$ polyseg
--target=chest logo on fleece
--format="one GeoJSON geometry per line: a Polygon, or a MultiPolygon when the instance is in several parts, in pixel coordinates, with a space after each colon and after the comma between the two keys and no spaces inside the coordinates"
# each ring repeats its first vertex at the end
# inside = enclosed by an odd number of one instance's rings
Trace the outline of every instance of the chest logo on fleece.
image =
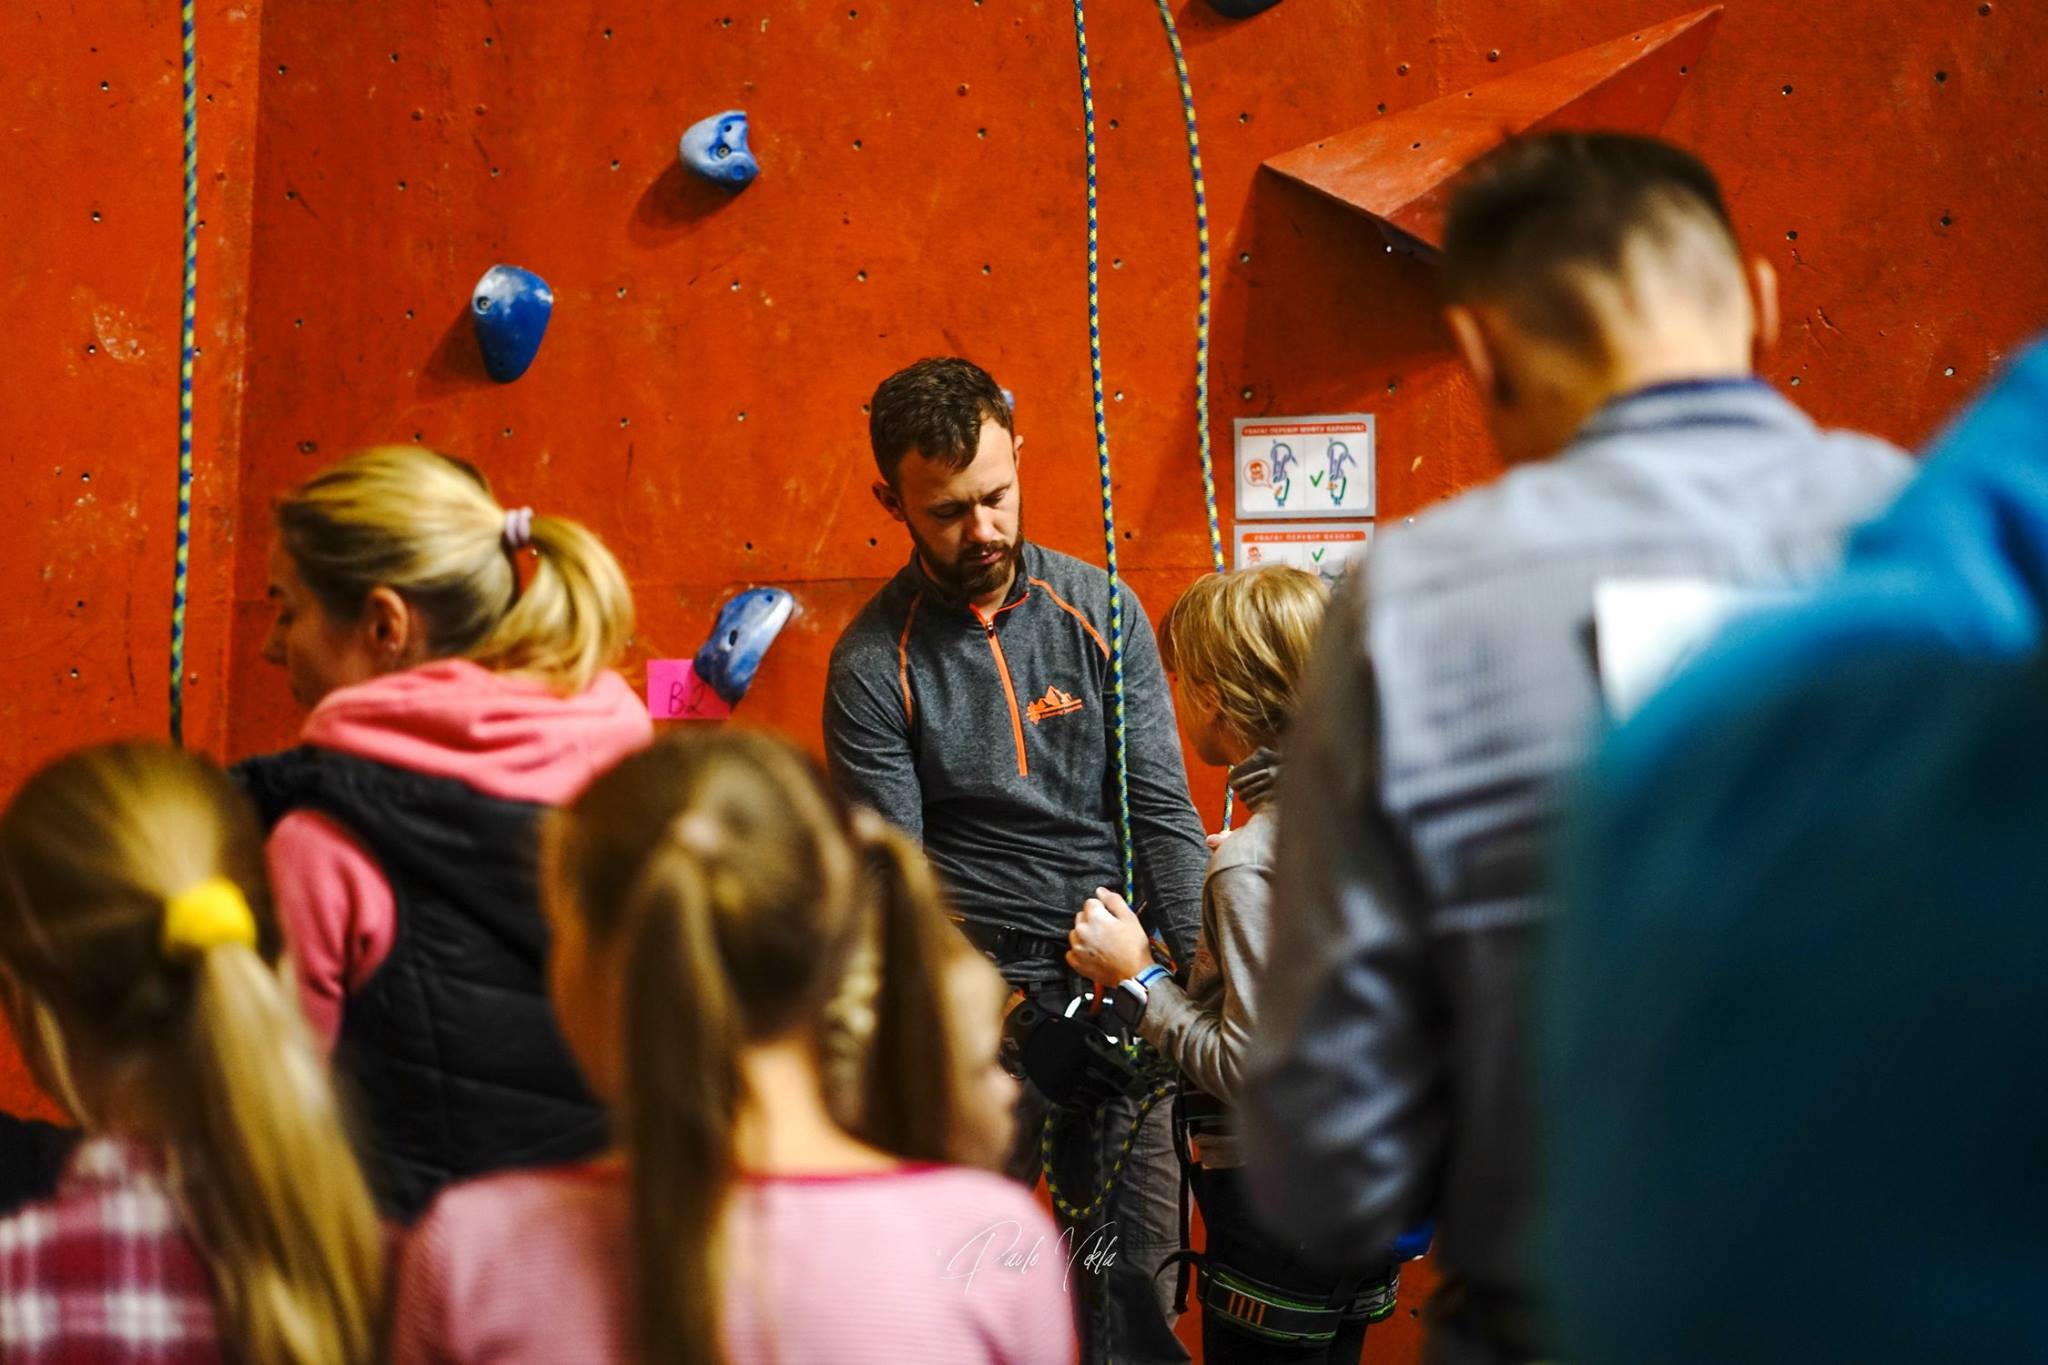
{"type": "Polygon", "coordinates": [[[1029,704],[1026,709],[1027,718],[1035,726],[1041,723],[1045,718],[1076,713],[1083,709],[1082,701],[1054,685],[1049,688],[1044,697],[1029,704]]]}

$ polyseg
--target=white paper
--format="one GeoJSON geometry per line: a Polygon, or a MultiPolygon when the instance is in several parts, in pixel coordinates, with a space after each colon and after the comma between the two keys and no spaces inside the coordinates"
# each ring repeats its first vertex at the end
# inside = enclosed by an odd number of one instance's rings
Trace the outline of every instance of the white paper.
{"type": "Polygon", "coordinates": [[[1594,589],[1594,625],[1598,673],[1610,712],[1616,720],[1627,718],[1714,639],[1732,620],[1761,609],[1783,605],[1797,597],[1791,590],[1746,588],[1706,579],[1601,580],[1594,589]]]}

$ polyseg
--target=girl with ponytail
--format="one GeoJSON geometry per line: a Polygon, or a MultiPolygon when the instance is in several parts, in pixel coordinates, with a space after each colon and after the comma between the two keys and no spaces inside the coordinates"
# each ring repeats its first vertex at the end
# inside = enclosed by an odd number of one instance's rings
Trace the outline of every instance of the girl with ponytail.
{"type": "Polygon", "coordinates": [[[539,815],[573,796],[603,767],[648,739],[652,725],[631,687],[610,669],[631,633],[634,612],[623,574],[605,547],[577,522],[500,505],[473,466],[417,447],[383,447],[358,454],[317,475],[280,502],[269,592],[278,614],[265,656],[286,669],[295,698],[310,711],[297,750],[252,760],[236,769],[269,828],[269,866],[306,1009],[362,1117],[364,1155],[382,1208],[400,1220],[414,1217],[444,1183],[506,1166],[580,1159],[604,1145],[603,1115],[578,1076],[548,1011],[541,975],[546,946],[533,870],[539,815]]]}
{"type": "Polygon", "coordinates": [[[133,742],[89,749],[57,761],[31,778],[0,817],[0,1003],[37,1076],[85,1128],[54,1198],[0,1221],[0,1357],[9,1361],[354,1363],[380,1358],[383,1232],[343,1132],[322,1060],[279,965],[280,939],[264,877],[261,835],[246,802],[211,764],[168,747],[133,742]]]}
{"type": "Polygon", "coordinates": [[[1066,1298],[1067,1257],[1049,1218],[1020,1187],[994,1174],[942,1164],[987,1142],[1007,1118],[994,1069],[992,1025],[1003,986],[947,920],[923,855],[876,819],[848,815],[811,761],[779,739],[731,730],[667,737],[615,767],[548,823],[543,853],[554,1003],[586,1076],[617,1113],[618,1150],[587,1166],[495,1177],[446,1192],[414,1235],[400,1273],[395,1355],[400,1362],[892,1362],[1071,1362],[1075,1350],[1066,1298]]]}

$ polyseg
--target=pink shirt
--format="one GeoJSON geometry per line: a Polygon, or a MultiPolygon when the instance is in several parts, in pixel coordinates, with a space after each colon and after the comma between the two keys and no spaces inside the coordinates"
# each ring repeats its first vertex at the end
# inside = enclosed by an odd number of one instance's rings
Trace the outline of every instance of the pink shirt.
{"type": "MultiPolygon", "coordinates": [[[[1076,1358],[1066,1247],[1048,1216],[1025,1189],[996,1175],[945,1166],[906,1166],[896,1171],[844,1176],[748,1178],[736,1188],[728,1234],[722,1335],[729,1362],[833,1362],[837,1365],[1070,1365],[1076,1358]]],[[[393,1352],[395,1365],[453,1365],[628,1361],[630,1266],[627,1177],[618,1167],[584,1167],[491,1176],[446,1191],[415,1230],[400,1265],[393,1352]]]]}
{"type": "MultiPolygon", "coordinates": [[[[492,672],[466,660],[443,660],[334,691],[311,712],[301,733],[302,742],[464,782],[484,795],[549,805],[569,802],[602,770],[647,742],[653,732],[645,707],[629,685],[615,673],[602,673],[584,692],[564,698],[534,679],[492,672]]],[[[346,1000],[364,986],[389,953],[396,931],[395,899],[374,858],[348,830],[323,814],[304,810],[286,816],[272,832],[265,850],[280,919],[298,973],[306,1016],[330,1046],[338,1033],[346,1000]]]]}

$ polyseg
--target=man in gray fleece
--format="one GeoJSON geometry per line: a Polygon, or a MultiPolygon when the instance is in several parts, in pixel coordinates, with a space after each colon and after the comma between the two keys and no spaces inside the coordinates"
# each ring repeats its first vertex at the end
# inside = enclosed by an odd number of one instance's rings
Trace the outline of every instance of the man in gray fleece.
{"type": "MultiPolygon", "coordinates": [[[[1102,570],[1024,539],[1018,438],[1008,398],[986,372],[962,358],[922,360],[881,383],[870,402],[870,437],[880,477],[874,495],[912,542],[908,563],[852,621],[832,652],[824,711],[825,749],[839,790],[921,840],[969,937],[1017,988],[1065,1004],[1074,987],[1062,960],[1073,907],[1103,880],[1118,880],[1121,861],[1109,649],[1112,591],[1121,602],[1131,830],[1139,891],[1154,926],[1180,961],[1192,951],[1205,853],[1201,827],[1190,800],[1168,692],[1149,624],[1133,593],[1102,570]]],[[[1081,1224],[1064,1218],[1089,1360],[1135,1365],[1188,1359],[1172,1330],[1172,1279],[1152,1273],[1178,1246],[1178,1173],[1163,1105],[1133,1134],[1134,1103],[1119,1098],[1096,1113],[1059,1112],[1051,1163],[1063,1196],[1086,1207],[1131,1133],[1134,1143],[1108,1206],[1081,1224]]],[[[1016,1175],[1036,1181],[1043,1098],[1027,1089],[1016,1175]]]]}
{"type": "Polygon", "coordinates": [[[1074,920],[1067,961],[1075,970],[1116,989],[1117,1011],[1178,1066],[1184,1077],[1183,1105],[1196,1152],[1191,1178],[1208,1236],[1202,1275],[1203,1357],[1214,1365],[1245,1361],[1356,1365],[1369,1323],[1392,1311],[1395,1276],[1384,1246],[1363,1246],[1334,1266],[1310,1263],[1298,1241],[1266,1231],[1253,1220],[1238,1168],[1242,1163],[1234,1123],[1243,1066],[1257,1028],[1259,988],[1273,924],[1274,824],[1270,796],[1279,774],[1278,746],[1328,598],[1320,579],[1295,568],[1275,565],[1198,579],[1175,604],[1162,623],[1161,652],[1176,681],[1180,722],[1191,746],[1205,762],[1229,767],[1231,787],[1246,820],[1215,849],[1204,884],[1201,931],[1184,988],[1151,962],[1143,928],[1117,894],[1101,888],[1074,920]]]}

